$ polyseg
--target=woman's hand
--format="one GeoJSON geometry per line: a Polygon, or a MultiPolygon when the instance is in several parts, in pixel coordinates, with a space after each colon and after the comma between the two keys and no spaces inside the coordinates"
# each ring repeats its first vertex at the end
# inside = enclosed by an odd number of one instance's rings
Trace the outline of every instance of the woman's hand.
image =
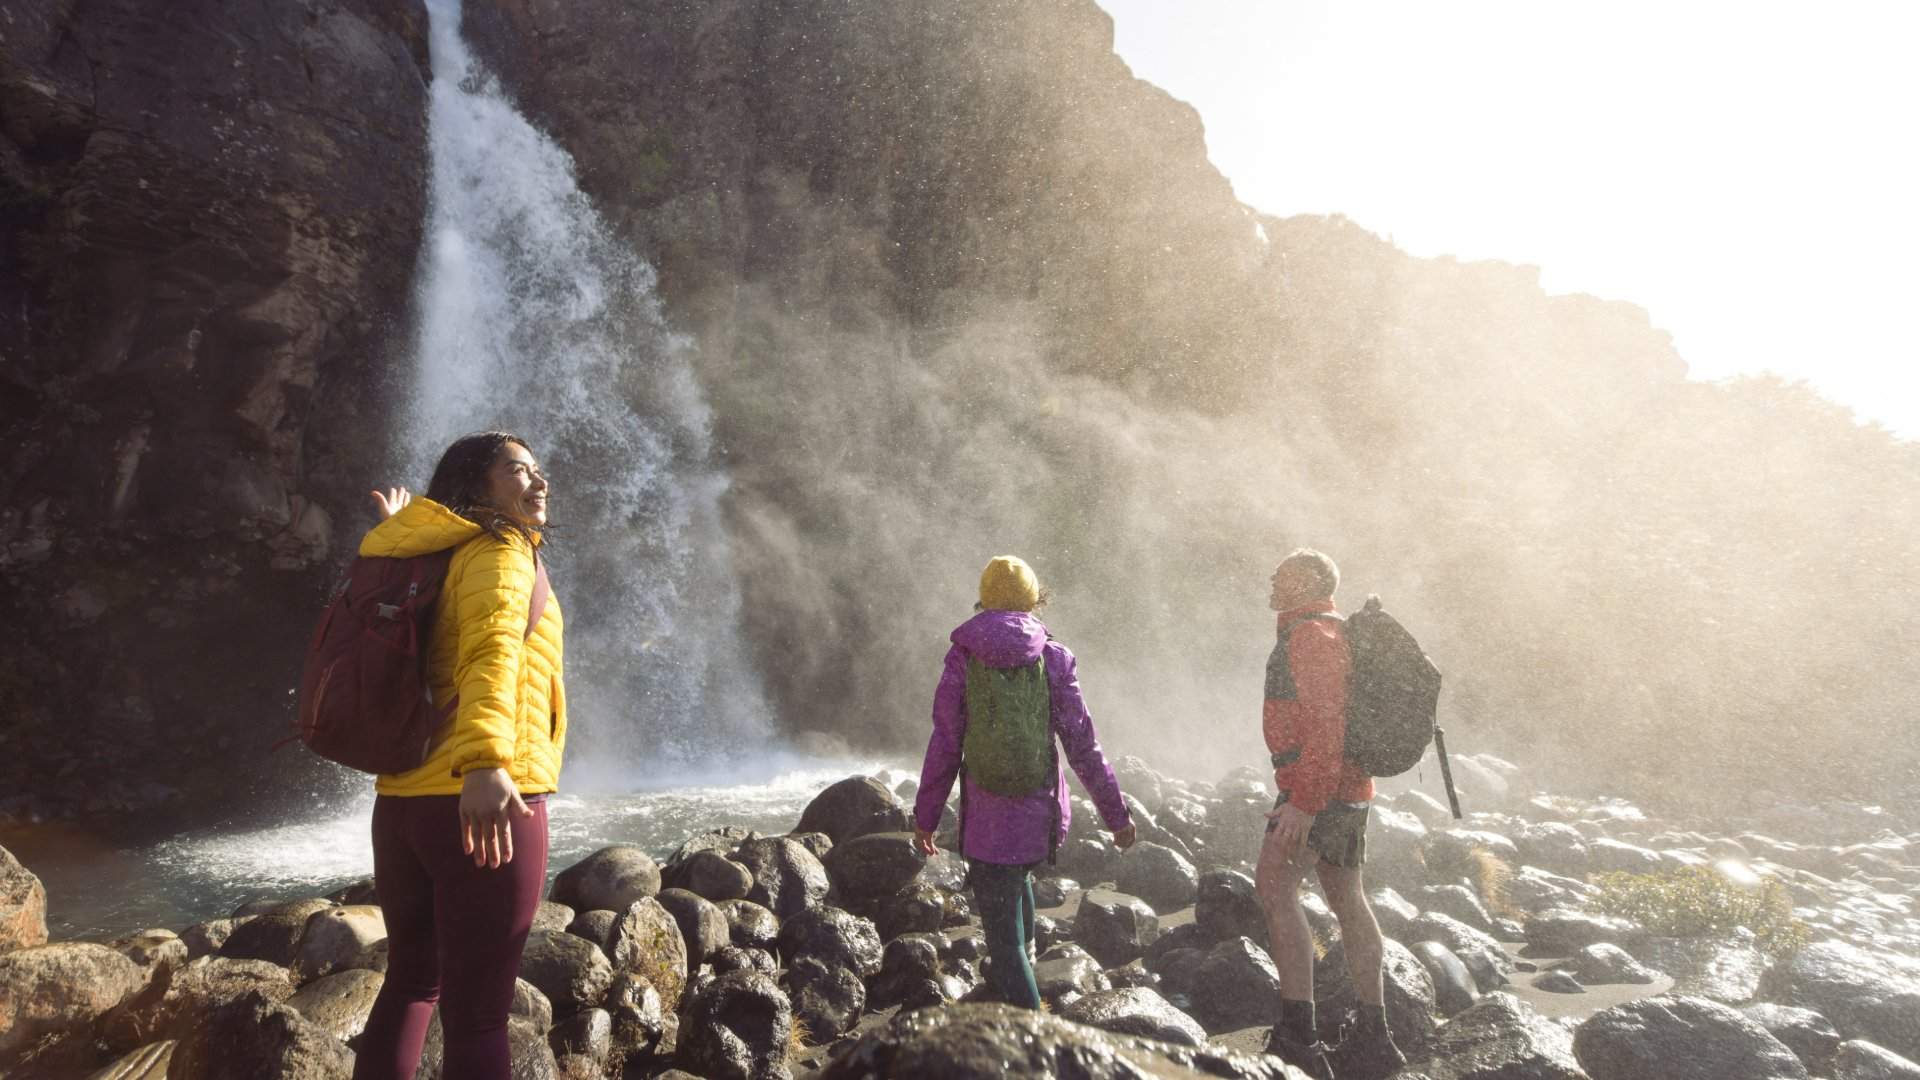
{"type": "Polygon", "coordinates": [[[934,832],[922,830],[916,827],[914,831],[914,847],[922,856],[931,857],[938,855],[934,832]]]}
{"type": "Polygon", "coordinates": [[[1135,825],[1130,824],[1124,828],[1113,833],[1113,845],[1120,850],[1124,850],[1132,846],[1137,838],[1137,829],[1135,825]]]}
{"type": "Polygon", "coordinates": [[[473,856],[476,867],[496,868],[513,860],[511,824],[514,817],[526,818],[534,815],[521,798],[505,768],[473,770],[465,774],[459,805],[459,814],[464,852],[473,856]]]}
{"type": "Polygon", "coordinates": [[[410,503],[412,496],[408,489],[403,486],[387,489],[384,493],[377,488],[370,493],[383,520],[393,516],[410,503]]]}

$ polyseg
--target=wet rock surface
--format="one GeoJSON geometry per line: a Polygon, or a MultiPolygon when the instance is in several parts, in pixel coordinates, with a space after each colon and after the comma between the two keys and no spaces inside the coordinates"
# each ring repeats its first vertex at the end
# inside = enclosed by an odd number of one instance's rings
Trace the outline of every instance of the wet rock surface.
{"type": "Polygon", "coordinates": [[[638,900],[655,896],[662,886],[660,866],[643,849],[620,845],[602,848],[559,873],[553,883],[549,899],[579,911],[605,910],[623,911],[638,900]]]}
{"type": "Polygon", "coordinates": [[[826,834],[836,846],[856,837],[871,833],[900,832],[910,829],[907,812],[893,792],[878,778],[867,776],[852,776],[828,786],[807,805],[794,831],[798,833],[817,832],[826,834]]]}
{"type": "Polygon", "coordinates": [[[1093,890],[1082,897],[1072,930],[1074,940],[1105,966],[1119,966],[1142,956],[1159,934],[1159,921],[1151,906],[1139,898],[1122,893],[1093,890]]]}
{"type": "Polygon", "coordinates": [[[1428,1059],[1418,1067],[1432,1080],[1590,1080],[1573,1055],[1572,1036],[1564,1027],[1544,1019],[1513,995],[1495,991],[1454,1018],[1437,1033],[1428,1059]]]}
{"type": "Polygon", "coordinates": [[[749,840],[742,843],[731,857],[751,872],[754,883],[746,898],[765,907],[783,919],[824,901],[830,887],[829,877],[820,860],[804,847],[784,836],[749,840]]]}
{"type": "Polygon", "coordinates": [[[1573,1050],[1579,1065],[1595,1080],[1637,1080],[1644,1077],[1679,1074],[1729,1080],[1804,1080],[1810,1075],[1801,1059],[1757,1022],[1729,1006],[1697,997],[1666,996],[1635,1001],[1597,1013],[1583,1022],[1574,1034],[1573,1050]]]}
{"type": "Polygon", "coordinates": [[[103,945],[87,943],[50,943],[0,954],[0,1070],[41,1040],[82,1031],[143,987],[142,970],[124,955],[103,945]]]}
{"type": "Polygon", "coordinates": [[[714,1080],[787,1080],[791,1075],[786,1056],[794,1016],[787,995],[771,977],[757,972],[735,972],[720,976],[697,989],[683,1014],[676,1058],[678,1066],[692,1074],[714,1080]]]}
{"type": "Polygon", "coordinates": [[[1910,1058],[1920,1058],[1920,1024],[1913,1019],[1920,1014],[1920,959],[1873,951],[1840,941],[1822,941],[1802,948],[1787,962],[1768,972],[1761,991],[1770,1000],[1812,1009],[1829,1018],[1841,1031],[1910,1058]]]}
{"type": "Polygon", "coordinates": [[[4,848],[0,846],[0,953],[20,948],[46,944],[48,937],[46,919],[46,895],[42,882],[4,848]]]}
{"type": "Polygon", "coordinates": [[[1137,1036],[1198,1048],[1207,1042],[1206,1031],[1190,1016],[1176,1008],[1155,990],[1144,987],[1127,987],[1085,994],[1061,1011],[1062,1019],[1112,1032],[1137,1036]]]}

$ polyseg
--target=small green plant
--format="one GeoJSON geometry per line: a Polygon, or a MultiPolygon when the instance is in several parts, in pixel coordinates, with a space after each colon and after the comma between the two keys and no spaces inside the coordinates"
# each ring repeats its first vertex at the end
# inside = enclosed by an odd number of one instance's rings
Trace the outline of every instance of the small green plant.
{"type": "Polygon", "coordinates": [[[1684,938],[1725,936],[1742,926],[1753,933],[1760,948],[1777,958],[1790,955],[1808,940],[1808,928],[1794,916],[1791,896],[1780,882],[1769,880],[1754,888],[1738,885],[1707,867],[1690,867],[1654,874],[1608,873],[1594,879],[1600,890],[1594,906],[1603,913],[1633,920],[1657,935],[1684,938]]]}

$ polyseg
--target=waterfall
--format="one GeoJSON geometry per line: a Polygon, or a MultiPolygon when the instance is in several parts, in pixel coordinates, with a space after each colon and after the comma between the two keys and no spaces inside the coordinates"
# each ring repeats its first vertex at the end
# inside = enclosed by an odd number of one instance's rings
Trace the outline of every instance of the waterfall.
{"type": "Polygon", "coordinates": [[[686,345],[662,321],[652,267],[613,236],[576,184],[571,157],[523,116],[462,39],[460,0],[431,0],[430,195],[417,292],[416,380],[401,441],[408,476],[425,480],[442,448],[464,432],[498,427],[525,436],[553,481],[553,532],[547,549],[567,625],[566,674],[573,727],[568,750],[569,780],[615,785],[706,759],[744,739],[762,745],[770,732],[767,711],[736,631],[739,602],[718,509],[727,479],[714,460],[707,406],[686,357],[686,345]]]}

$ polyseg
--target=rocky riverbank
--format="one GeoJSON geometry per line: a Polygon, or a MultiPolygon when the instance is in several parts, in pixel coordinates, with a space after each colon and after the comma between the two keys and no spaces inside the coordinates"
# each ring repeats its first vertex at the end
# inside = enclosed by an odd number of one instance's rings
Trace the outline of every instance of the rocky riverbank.
{"type": "MultiPolygon", "coordinates": [[[[1089,807],[1040,885],[1039,975],[1049,1014],[1024,1013],[987,1001],[982,944],[958,859],[913,854],[903,796],[872,777],[849,777],[822,790],[785,836],[716,824],[660,859],[634,847],[605,847],[558,874],[528,944],[512,1022],[517,1077],[1215,1076],[1298,1076],[1259,1052],[1278,986],[1249,872],[1271,793],[1250,770],[1207,784],[1170,779],[1129,758],[1120,770],[1142,837],[1124,856],[1105,843],[1089,807]]],[[[1512,765],[1482,757],[1461,767],[1475,813],[1456,823],[1433,797],[1402,787],[1381,797],[1370,834],[1369,878],[1387,943],[1390,1022],[1412,1061],[1403,1079],[1920,1078],[1920,829],[1872,807],[1781,808],[1775,822],[1741,821],[1706,832],[1617,802],[1534,793],[1512,765]]],[[[344,1077],[386,966],[385,927],[370,879],[319,897],[263,897],[218,920],[101,943],[47,941],[45,892],[31,870],[0,849],[0,1073],[16,1078],[344,1077]]],[[[1321,904],[1308,906],[1325,954],[1315,973],[1323,1014],[1336,1019],[1352,1002],[1336,924],[1321,904]]],[[[436,1027],[420,1075],[441,1076],[436,1027]]]]}

